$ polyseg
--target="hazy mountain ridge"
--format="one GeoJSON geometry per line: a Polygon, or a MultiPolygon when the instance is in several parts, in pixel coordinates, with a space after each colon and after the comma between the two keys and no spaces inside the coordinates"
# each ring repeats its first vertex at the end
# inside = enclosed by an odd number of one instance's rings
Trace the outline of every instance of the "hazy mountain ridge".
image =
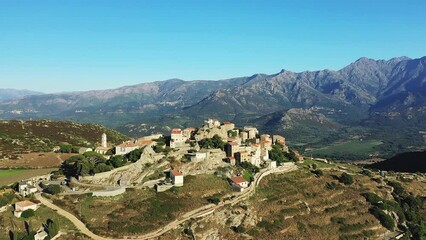
{"type": "MultiPolygon", "coordinates": [[[[424,130],[421,121],[426,112],[426,57],[415,59],[400,57],[387,60],[377,60],[362,58],[337,71],[329,70],[294,72],[283,70],[276,74],[255,74],[251,76],[215,81],[185,81],[178,79],[146,83],[114,89],[60,94],[49,94],[38,96],[29,96],[22,99],[0,104],[0,118],[49,118],[73,120],[88,122],[98,122],[111,127],[136,126],[141,123],[153,126],[145,129],[160,129],[156,126],[182,126],[200,124],[204,118],[213,117],[234,121],[239,124],[253,124],[265,130],[270,129],[284,134],[305,125],[307,135],[312,129],[325,128],[311,119],[319,119],[336,127],[315,132],[315,141],[327,138],[338,129],[354,126],[364,126],[376,131],[384,121],[386,126],[404,130],[403,125],[415,126],[411,130],[424,130]],[[293,109],[297,109],[297,118],[282,117],[287,114],[292,116],[296,114],[293,109]],[[304,112],[300,109],[311,109],[304,112]]],[[[295,130],[291,137],[298,138],[295,130]]],[[[415,138],[418,146],[420,138],[415,138]]],[[[305,138],[302,142],[310,140],[305,138]]]]}
{"type": "Polygon", "coordinates": [[[14,100],[18,99],[31,95],[40,95],[44,93],[34,91],[26,90],[8,89],[0,89],[0,103],[14,100]]]}

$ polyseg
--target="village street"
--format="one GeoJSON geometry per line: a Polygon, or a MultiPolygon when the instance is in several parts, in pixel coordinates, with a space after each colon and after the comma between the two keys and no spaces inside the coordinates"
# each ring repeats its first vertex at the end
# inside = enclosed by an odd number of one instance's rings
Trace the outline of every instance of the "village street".
{"type": "MultiPolygon", "coordinates": [[[[222,202],[217,205],[210,204],[189,212],[181,217],[181,219],[177,219],[163,227],[155,231],[142,235],[138,236],[134,236],[125,238],[126,239],[135,239],[139,240],[150,239],[160,236],[165,233],[175,228],[181,224],[191,219],[202,217],[208,215],[212,213],[217,209],[230,205],[234,205],[246,199],[255,192],[255,188],[259,185],[260,181],[266,176],[272,173],[283,173],[293,171],[299,168],[293,163],[288,163],[273,169],[265,169],[255,175],[255,178],[251,185],[245,191],[238,195],[238,197],[222,202]]],[[[35,195],[36,199],[46,206],[54,210],[59,214],[65,217],[71,221],[81,232],[93,239],[98,240],[113,240],[112,238],[108,238],[97,235],[92,232],[87,228],[85,224],[72,214],[52,203],[47,199],[42,196],[39,193],[35,195]]],[[[120,240],[125,240],[124,239],[118,239],[120,240]]]]}

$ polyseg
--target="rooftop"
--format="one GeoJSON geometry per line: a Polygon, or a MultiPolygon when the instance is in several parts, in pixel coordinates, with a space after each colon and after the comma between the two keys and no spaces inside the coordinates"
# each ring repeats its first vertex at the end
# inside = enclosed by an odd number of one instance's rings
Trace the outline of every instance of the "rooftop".
{"type": "Polygon", "coordinates": [[[15,206],[26,207],[27,207],[31,206],[36,205],[36,204],[30,201],[26,200],[24,201],[22,201],[15,203],[15,206]]]}
{"type": "Polygon", "coordinates": [[[231,178],[231,181],[237,184],[244,183],[244,182],[248,182],[247,180],[240,176],[236,176],[236,177],[231,178]]]}
{"type": "Polygon", "coordinates": [[[170,171],[172,175],[173,174],[175,176],[183,176],[183,173],[180,171],[176,169],[173,169],[170,171]]]}

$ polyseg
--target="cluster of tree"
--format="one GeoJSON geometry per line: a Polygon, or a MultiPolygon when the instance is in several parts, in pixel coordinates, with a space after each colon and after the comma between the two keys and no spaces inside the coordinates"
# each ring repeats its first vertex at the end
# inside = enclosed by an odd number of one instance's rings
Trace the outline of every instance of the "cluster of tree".
{"type": "MultiPolygon", "coordinates": [[[[424,208],[426,199],[424,198],[417,197],[406,192],[405,190],[399,182],[388,182],[388,186],[389,185],[393,187],[393,191],[392,195],[401,208],[407,222],[408,229],[407,230],[408,235],[412,234],[412,239],[426,239],[426,215],[421,213],[424,212],[424,208]]],[[[398,217],[399,215],[397,211],[398,217]]]]}
{"type": "Polygon", "coordinates": [[[59,194],[61,192],[61,188],[60,185],[54,184],[50,184],[52,185],[49,185],[43,189],[43,192],[53,195],[59,194]]]}
{"type": "Polygon", "coordinates": [[[246,180],[251,182],[252,181],[254,180],[254,175],[260,171],[259,167],[258,167],[254,165],[249,162],[242,162],[238,164],[240,165],[239,166],[245,170],[243,176],[246,180]]]}
{"type": "Polygon", "coordinates": [[[290,152],[285,152],[283,151],[283,147],[281,144],[277,143],[273,145],[272,144],[272,148],[269,152],[269,158],[272,160],[277,162],[278,163],[294,161],[294,162],[298,161],[298,159],[295,153],[291,150],[288,151],[290,152]]]}
{"type": "Polygon", "coordinates": [[[74,146],[69,144],[59,144],[60,150],[59,148],[59,152],[64,153],[78,153],[79,151],[79,147],[74,146]]]}
{"type": "MultiPolygon", "coordinates": [[[[35,235],[36,235],[36,231],[32,230],[32,228],[30,225],[30,223],[25,221],[24,223],[25,227],[25,232],[17,232],[9,231],[9,238],[12,240],[33,240],[35,235]]],[[[49,218],[43,226],[42,226],[44,230],[49,235],[44,239],[47,240],[51,239],[58,234],[59,230],[59,226],[55,220],[55,222],[50,219],[49,218]]]]}
{"type": "Polygon", "coordinates": [[[396,201],[383,199],[374,193],[369,192],[362,194],[372,206],[369,211],[381,222],[383,226],[391,230],[394,229],[395,225],[393,219],[385,212],[393,212],[397,214],[399,226],[402,230],[407,232],[406,236],[412,236],[412,239],[426,239],[426,216],[421,215],[422,201],[426,200],[419,198],[407,193],[400,183],[396,182],[388,182],[388,185],[393,186],[393,196],[396,201]],[[402,224],[406,222],[407,223],[408,229],[402,224]]]}
{"type": "Polygon", "coordinates": [[[168,154],[171,150],[172,149],[168,146],[166,146],[167,141],[171,141],[170,140],[163,137],[153,140],[157,142],[157,143],[154,147],[153,145],[153,150],[157,153],[161,153],[168,154]]]}
{"type": "Polygon", "coordinates": [[[202,140],[198,142],[198,143],[201,148],[210,149],[215,148],[222,149],[223,151],[224,147],[225,143],[224,143],[222,138],[218,135],[217,134],[210,138],[202,139],[202,140]]]}
{"type": "Polygon", "coordinates": [[[13,193],[5,193],[1,196],[0,197],[0,207],[6,206],[7,205],[12,202],[13,198],[14,200],[15,194],[13,193]]]}
{"type": "Polygon", "coordinates": [[[143,149],[138,149],[134,150],[123,156],[119,155],[113,156],[108,160],[101,154],[94,152],[87,152],[81,155],[73,156],[68,159],[62,163],[61,167],[61,171],[67,176],[75,176],[73,177],[82,176],[93,175],[97,173],[109,171],[113,169],[113,168],[117,168],[125,165],[129,162],[135,162],[140,159],[143,149]]]}

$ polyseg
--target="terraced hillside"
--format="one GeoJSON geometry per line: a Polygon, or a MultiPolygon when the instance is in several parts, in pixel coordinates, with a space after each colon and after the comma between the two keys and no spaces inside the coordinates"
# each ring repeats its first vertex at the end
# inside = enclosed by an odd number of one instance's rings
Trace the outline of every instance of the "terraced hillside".
{"type": "Polygon", "coordinates": [[[0,159],[7,158],[15,158],[17,154],[33,152],[45,152],[52,151],[53,147],[61,143],[67,143],[76,146],[92,147],[100,143],[101,134],[105,132],[108,137],[108,141],[115,144],[120,143],[128,137],[114,130],[106,128],[100,125],[94,124],[86,124],[64,121],[41,120],[33,121],[4,120],[0,122],[0,159]]]}
{"type": "MultiPolygon", "coordinates": [[[[408,205],[402,210],[403,203],[396,193],[392,185],[400,179],[397,175],[384,178],[377,173],[363,170],[354,165],[337,163],[327,164],[308,160],[301,164],[299,170],[282,174],[272,174],[264,178],[256,189],[256,193],[247,200],[235,205],[216,211],[212,214],[202,219],[198,219],[188,222],[179,229],[167,233],[160,239],[178,239],[192,234],[201,239],[337,239],[341,240],[352,239],[390,239],[400,234],[401,220],[410,227],[405,231],[404,239],[410,239],[411,233],[415,240],[419,236],[421,227],[412,222],[408,205]],[[391,226],[385,224],[383,219],[374,214],[376,209],[381,209],[390,216],[391,226]],[[338,180],[344,172],[353,177],[353,183],[346,185],[338,180]],[[377,196],[378,202],[374,203],[371,199],[367,200],[366,194],[370,196],[377,196]]],[[[418,205],[412,208],[416,212],[419,219],[426,209],[425,189],[426,183],[422,177],[415,183],[416,188],[412,190],[413,184],[402,184],[407,194],[406,199],[417,199],[418,205]]]]}

